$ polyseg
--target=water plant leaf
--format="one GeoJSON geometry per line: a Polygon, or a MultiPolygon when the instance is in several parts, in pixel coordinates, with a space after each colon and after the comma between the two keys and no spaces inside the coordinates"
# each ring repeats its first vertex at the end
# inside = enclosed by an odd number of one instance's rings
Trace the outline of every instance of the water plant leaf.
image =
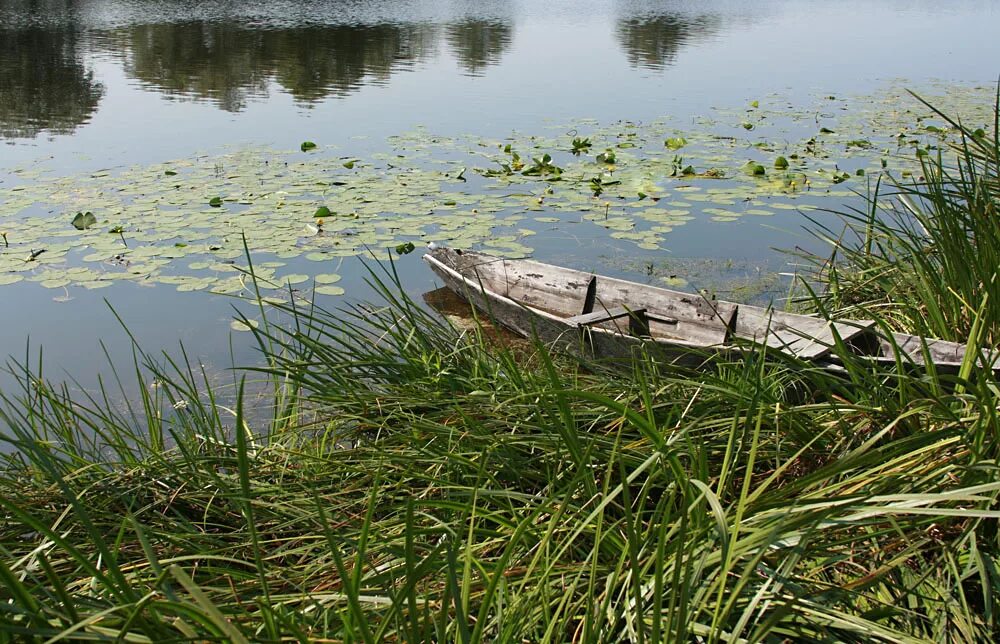
{"type": "Polygon", "coordinates": [[[71,223],[78,230],[85,230],[95,225],[97,222],[96,216],[92,212],[88,211],[86,212],[77,212],[71,223]]]}
{"type": "Polygon", "coordinates": [[[304,152],[316,149],[318,145],[314,142],[310,141],[305,141],[301,143],[300,148],[301,151],[304,152]]]}
{"type": "Polygon", "coordinates": [[[332,296],[338,296],[342,295],[346,292],[342,287],[334,285],[321,285],[323,286],[318,286],[314,289],[317,294],[332,296]]]}
{"type": "Polygon", "coordinates": [[[313,217],[316,218],[326,218],[332,216],[332,211],[326,206],[321,206],[314,212],[313,217]]]}
{"type": "MultiPolygon", "coordinates": [[[[0,185],[0,227],[7,236],[0,243],[0,276],[41,269],[56,271],[43,279],[69,278],[72,285],[95,289],[138,278],[122,268],[128,279],[107,277],[105,268],[123,260],[142,272],[142,283],[198,290],[209,276],[220,290],[240,291],[229,270],[189,268],[239,259],[243,252],[239,236],[245,233],[250,251],[274,259],[322,262],[364,254],[370,248],[388,248],[431,241],[461,247],[480,245],[511,255],[531,253],[524,241],[534,232],[578,235],[580,225],[593,227],[584,234],[610,237],[637,248],[663,247],[672,231],[694,219],[741,217],[765,210],[794,221],[797,213],[818,207],[821,199],[836,200],[838,205],[855,198],[851,191],[833,189],[848,176],[837,165],[870,173],[882,164],[905,177],[920,169],[913,151],[928,154],[926,127],[913,123],[915,112],[898,109],[898,94],[885,93],[834,117],[825,124],[873,146],[831,145],[823,137],[794,134],[823,107],[786,108],[787,101],[769,101],[782,109],[755,108],[754,122],[768,122],[768,139],[783,141],[786,160],[795,160],[795,173],[775,161],[746,160],[744,150],[770,151],[775,144],[732,135],[732,125],[746,118],[746,106],[715,109],[712,119],[685,121],[683,138],[672,116],[642,124],[583,121],[554,125],[551,132],[515,133],[501,143],[477,136],[441,137],[421,129],[387,138],[388,149],[372,155],[378,163],[357,163],[349,173],[342,165],[347,158],[319,149],[304,163],[295,149],[243,148],[220,154],[64,176],[36,171],[18,184],[0,185]],[[108,212],[117,235],[76,234],[67,241],[66,218],[41,216],[38,203],[59,212],[108,212]],[[564,132],[584,129],[592,148],[612,151],[614,163],[599,163],[572,153],[564,132]],[[483,181],[455,182],[467,166],[483,181]],[[79,261],[102,269],[70,273],[79,261]],[[683,139],[684,159],[666,142],[683,139]],[[715,179],[719,188],[706,188],[701,179],[715,179]],[[518,150],[533,151],[527,164],[518,150]],[[725,213],[706,213],[706,207],[717,207],[725,213]],[[181,181],[163,181],[164,176],[184,177],[181,181]],[[456,189],[442,192],[443,181],[456,189]],[[75,254],[82,239],[88,247],[75,254]],[[904,131],[903,145],[895,135],[904,131]]],[[[987,91],[964,93],[966,122],[992,123],[987,91]]],[[[932,133],[936,145],[954,139],[954,132],[932,133]]],[[[297,264],[297,273],[319,272],[297,264]]]]}
{"type": "Polygon", "coordinates": [[[410,241],[400,244],[395,247],[395,252],[400,255],[405,255],[410,253],[415,250],[415,245],[410,241]]]}
{"type": "Polygon", "coordinates": [[[313,278],[317,284],[333,284],[341,281],[341,276],[337,274],[318,274],[313,278]]]}
{"type": "Polygon", "coordinates": [[[608,148],[603,152],[597,155],[596,160],[601,163],[608,164],[615,164],[617,159],[617,155],[612,149],[608,148]]]}
{"type": "Polygon", "coordinates": [[[677,150],[682,148],[687,145],[687,140],[682,137],[672,137],[666,139],[665,144],[666,147],[671,150],[677,150]]]}
{"type": "Polygon", "coordinates": [[[230,322],[230,328],[235,331],[242,332],[247,332],[259,327],[259,323],[255,320],[241,320],[237,319],[230,322]]]}
{"type": "Polygon", "coordinates": [[[223,198],[216,196],[209,200],[208,204],[213,207],[221,207],[223,204],[223,198]]]}

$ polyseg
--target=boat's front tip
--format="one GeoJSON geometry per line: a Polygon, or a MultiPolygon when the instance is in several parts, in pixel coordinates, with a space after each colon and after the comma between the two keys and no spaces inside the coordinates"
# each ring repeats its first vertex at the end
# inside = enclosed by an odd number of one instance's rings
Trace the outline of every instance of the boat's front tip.
{"type": "Polygon", "coordinates": [[[429,242],[426,247],[427,251],[422,257],[424,261],[430,262],[433,260],[440,262],[440,258],[447,253],[449,247],[433,242],[429,242]]]}
{"type": "Polygon", "coordinates": [[[463,255],[462,249],[457,249],[431,242],[427,247],[427,251],[422,258],[430,263],[437,263],[452,266],[456,264],[457,258],[463,255]]]}

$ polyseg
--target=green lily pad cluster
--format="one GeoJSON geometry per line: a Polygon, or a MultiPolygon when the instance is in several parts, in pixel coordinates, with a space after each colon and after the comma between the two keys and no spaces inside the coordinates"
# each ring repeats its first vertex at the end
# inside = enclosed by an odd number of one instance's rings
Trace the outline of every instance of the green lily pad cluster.
{"type": "MultiPolygon", "coordinates": [[[[954,134],[929,116],[930,111],[894,87],[883,95],[842,99],[818,97],[815,105],[797,108],[779,96],[760,97],[747,108],[715,111],[692,124],[665,118],[651,123],[579,121],[493,140],[472,136],[444,137],[422,129],[389,138],[382,153],[345,156],[319,142],[293,142],[290,150],[247,148],[223,154],[108,170],[81,176],[55,176],[42,165],[15,169],[0,187],[0,286],[26,280],[54,288],[103,288],[119,282],[172,285],[180,290],[238,293],[245,289],[244,248],[269,260],[256,268],[264,286],[314,286],[319,294],[342,294],[333,269],[341,259],[373,251],[404,254],[430,241],[457,247],[479,247],[500,255],[521,256],[533,251],[527,243],[535,233],[583,225],[646,250],[668,249],[670,232],[693,220],[732,222],[789,211],[841,206],[866,188],[865,177],[884,171],[905,177],[920,172],[919,155],[946,145],[954,134]]],[[[990,126],[991,87],[953,89],[932,99],[967,122],[990,126]]]]}

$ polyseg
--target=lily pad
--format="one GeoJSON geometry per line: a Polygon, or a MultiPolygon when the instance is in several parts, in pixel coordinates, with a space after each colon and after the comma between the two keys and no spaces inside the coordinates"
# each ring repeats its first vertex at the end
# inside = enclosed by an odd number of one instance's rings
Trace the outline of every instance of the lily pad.
{"type": "Polygon", "coordinates": [[[341,281],[341,276],[337,274],[319,274],[314,277],[315,282],[318,284],[333,284],[341,281]]]}
{"type": "MultiPolygon", "coordinates": [[[[345,167],[352,159],[314,146],[306,163],[296,149],[244,148],[221,154],[63,177],[44,172],[21,176],[17,185],[0,185],[0,227],[7,235],[0,243],[0,278],[21,281],[24,274],[91,288],[104,288],[122,281],[170,286],[182,290],[242,291],[234,270],[222,263],[243,257],[243,237],[253,256],[318,262],[433,241],[458,247],[481,246],[512,257],[531,254],[527,239],[620,239],[621,244],[650,249],[670,247],[671,232],[689,220],[717,217],[725,221],[772,212],[787,216],[818,207],[838,207],[856,196],[840,184],[859,172],[878,172],[883,161],[899,177],[920,169],[913,150],[945,145],[956,133],[930,131],[915,118],[922,112],[900,109],[902,89],[852,100],[851,109],[826,118],[823,125],[842,133],[843,141],[869,141],[873,146],[832,144],[838,137],[802,134],[802,123],[814,123],[815,113],[830,112],[820,96],[817,104],[787,107],[788,101],[769,98],[748,115],[745,104],[719,109],[701,119],[681,122],[670,117],[642,124],[587,121],[554,124],[550,131],[515,133],[502,143],[476,136],[444,137],[422,128],[389,138],[373,162],[345,167]],[[68,227],[66,218],[38,215],[38,204],[59,213],[100,213],[106,235],[68,227]],[[732,127],[750,117],[755,125],[767,124],[769,144],[732,127]],[[581,137],[573,150],[564,132],[586,129],[588,148],[581,137]],[[597,163],[590,150],[605,150],[597,163]],[[81,260],[86,272],[71,272],[81,260]],[[782,141],[781,158],[773,141],[782,141]]],[[[992,127],[990,88],[974,89],[935,101],[970,123],[992,127]]],[[[305,273],[329,271],[329,263],[318,266],[298,262],[293,270],[305,273]]],[[[267,278],[280,290],[287,282],[272,271],[267,278]]]]}
{"type": "Polygon", "coordinates": [[[88,211],[86,212],[78,212],[73,219],[71,223],[78,230],[85,230],[90,228],[97,223],[96,217],[92,212],[88,211]]]}
{"type": "Polygon", "coordinates": [[[259,323],[255,320],[250,320],[244,321],[239,319],[231,321],[230,326],[232,330],[240,332],[247,332],[259,327],[259,323]]]}
{"type": "Polygon", "coordinates": [[[339,296],[344,294],[345,290],[341,287],[333,285],[325,285],[321,286],[318,286],[314,289],[317,294],[330,296],[339,296]]]}
{"type": "Polygon", "coordinates": [[[19,274],[15,273],[0,273],[0,286],[11,285],[19,282],[23,280],[23,276],[19,274]]]}

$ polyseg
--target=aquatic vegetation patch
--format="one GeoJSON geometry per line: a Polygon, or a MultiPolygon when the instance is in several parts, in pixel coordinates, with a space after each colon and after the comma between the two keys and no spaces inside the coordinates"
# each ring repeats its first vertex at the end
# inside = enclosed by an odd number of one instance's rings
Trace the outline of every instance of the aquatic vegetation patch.
{"type": "MultiPolygon", "coordinates": [[[[546,127],[543,133],[514,133],[495,141],[473,136],[445,137],[422,129],[389,138],[382,153],[346,156],[320,142],[304,141],[295,149],[244,148],[222,154],[60,177],[41,165],[15,169],[0,192],[0,285],[28,280],[49,287],[105,288],[118,281],[171,285],[178,289],[238,293],[246,287],[240,265],[244,237],[251,253],[270,254],[276,261],[257,274],[265,285],[304,284],[315,274],[280,262],[303,259],[317,263],[316,273],[326,273],[323,263],[380,249],[409,249],[431,241],[459,247],[481,247],[497,254],[515,256],[530,254],[529,236],[583,223],[643,250],[670,250],[669,233],[691,221],[737,222],[744,218],[840,206],[868,188],[868,178],[883,172],[905,177],[920,172],[919,159],[944,146],[955,130],[895,86],[882,95],[850,98],[818,97],[815,105],[796,107],[780,96],[763,97],[735,110],[717,110],[692,124],[666,118],[652,123],[580,121],[546,127]]],[[[936,103],[984,133],[989,130],[989,88],[950,88],[936,103]]],[[[318,282],[321,294],[342,293],[332,282],[318,282]]]]}

